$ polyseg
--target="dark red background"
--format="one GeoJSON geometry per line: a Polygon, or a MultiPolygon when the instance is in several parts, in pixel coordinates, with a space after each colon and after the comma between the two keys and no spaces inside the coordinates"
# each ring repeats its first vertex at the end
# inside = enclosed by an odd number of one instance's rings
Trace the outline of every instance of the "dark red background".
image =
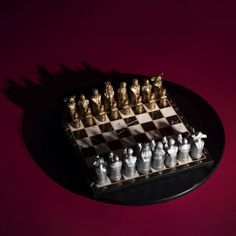
{"type": "Polygon", "coordinates": [[[23,74],[37,83],[36,66],[40,64],[53,72],[58,70],[58,65],[62,63],[72,68],[80,66],[81,61],[86,61],[92,66],[104,71],[117,70],[121,72],[141,73],[147,75],[153,75],[159,72],[164,72],[167,79],[183,85],[198,93],[213,106],[221,118],[226,131],[226,146],[223,160],[214,175],[202,186],[193,192],[179,199],[158,205],[139,207],[116,206],[94,201],[72,193],[60,186],[46,175],[31,158],[22,139],[21,128],[22,110],[11,102],[1,92],[1,112],[0,133],[1,137],[0,188],[0,235],[117,235],[236,235],[235,221],[236,217],[236,196],[235,181],[236,177],[235,140],[236,125],[235,116],[235,85],[236,67],[235,63],[236,45],[236,1],[90,1],[29,1],[25,0],[0,4],[0,69],[1,87],[4,87],[7,76],[20,83],[23,74]]]}

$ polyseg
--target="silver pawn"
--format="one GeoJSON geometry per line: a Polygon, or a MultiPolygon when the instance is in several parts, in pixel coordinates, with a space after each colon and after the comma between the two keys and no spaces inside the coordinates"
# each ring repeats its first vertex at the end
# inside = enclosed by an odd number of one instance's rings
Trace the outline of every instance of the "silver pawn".
{"type": "Polygon", "coordinates": [[[120,180],[122,176],[121,173],[122,163],[119,158],[118,155],[115,155],[115,156],[112,161],[110,165],[110,176],[109,176],[112,181],[118,181],[120,180]]]}
{"type": "Polygon", "coordinates": [[[111,151],[111,153],[110,151],[108,155],[110,160],[112,163],[114,160],[114,152],[111,151]]]}
{"type": "Polygon", "coordinates": [[[136,149],[136,153],[135,151],[137,158],[141,158],[141,152],[143,147],[142,143],[137,143],[136,149]]]}
{"type": "Polygon", "coordinates": [[[128,153],[128,149],[126,148],[124,148],[123,153],[124,158],[128,153]]]}
{"type": "Polygon", "coordinates": [[[178,161],[183,162],[181,163],[185,163],[188,162],[189,156],[188,157],[191,145],[189,144],[187,139],[185,138],[183,138],[182,142],[179,146],[179,148],[177,156],[178,161]]]}
{"type": "Polygon", "coordinates": [[[176,166],[177,162],[176,158],[177,156],[178,148],[175,144],[175,140],[171,138],[169,141],[169,146],[166,151],[167,151],[166,155],[165,164],[166,166],[171,168],[172,167],[176,166]]]}
{"type": "Polygon", "coordinates": [[[166,136],[165,135],[162,139],[162,144],[163,142],[164,149],[168,149],[169,144],[168,146],[168,140],[166,136]]]}
{"type": "Polygon", "coordinates": [[[178,146],[182,144],[183,142],[183,137],[181,133],[180,132],[177,136],[177,142],[178,146]]]}
{"type": "Polygon", "coordinates": [[[146,174],[150,171],[150,167],[152,155],[152,152],[150,148],[149,143],[145,143],[142,149],[140,154],[140,158],[138,160],[137,167],[138,171],[142,174],[146,174]]]}
{"type": "Polygon", "coordinates": [[[137,158],[136,156],[133,156],[133,149],[131,148],[130,147],[127,151],[127,155],[124,160],[124,175],[128,177],[132,177],[134,176],[136,171],[135,169],[137,158]]]}
{"type": "Polygon", "coordinates": [[[151,142],[149,144],[152,151],[154,151],[156,146],[156,144],[155,140],[151,140],[151,142]]]}
{"type": "Polygon", "coordinates": [[[190,154],[193,159],[200,159],[202,157],[202,153],[203,151],[205,142],[201,139],[206,138],[207,138],[207,135],[202,133],[203,132],[198,132],[198,133],[191,135],[192,140],[191,151],[190,149],[190,154]]]}
{"type": "Polygon", "coordinates": [[[93,164],[95,167],[95,175],[96,183],[100,185],[102,185],[106,184],[107,180],[107,167],[106,169],[107,164],[102,157],[98,156],[95,158],[97,158],[95,162],[93,164]]]}
{"type": "Polygon", "coordinates": [[[153,152],[153,157],[152,168],[155,169],[162,169],[164,166],[165,155],[165,151],[164,151],[162,142],[157,142],[155,150],[153,152]]]}

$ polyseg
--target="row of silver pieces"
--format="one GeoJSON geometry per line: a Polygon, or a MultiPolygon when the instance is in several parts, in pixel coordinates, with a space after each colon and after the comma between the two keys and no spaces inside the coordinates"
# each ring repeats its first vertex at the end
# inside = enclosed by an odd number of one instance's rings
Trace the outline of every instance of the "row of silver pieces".
{"type": "Polygon", "coordinates": [[[133,148],[125,148],[123,151],[123,163],[120,159],[119,156],[110,151],[109,156],[109,165],[104,161],[103,157],[97,156],[96,162],[94,162],[96,178],[96,183],[101,185],[106,183],[108,175],[110,180],[114,182],[120,181],[123,175],[129,178],[134,177],[136,173],[136,169],[141,174],[148,174],[151,168],[156,170],[160,170],[164,168],[164,167],[171,168],[175,167],[177,164],[177,160],[183,164],[189,162],[189,152],[193,160],[194,159],[196,160],[201,159],[204,147],[204,143],[203,138],[207,138],[207,136],[201,132],[198,132],[191,135],[189,139],[183,138],[182,134],[178,134],[176,142],[173,138],[163,137],[162,141],[157,142],[154,140],[148,143],[138,143],[135,151],[135,155],[133,155],[133,148]]]}

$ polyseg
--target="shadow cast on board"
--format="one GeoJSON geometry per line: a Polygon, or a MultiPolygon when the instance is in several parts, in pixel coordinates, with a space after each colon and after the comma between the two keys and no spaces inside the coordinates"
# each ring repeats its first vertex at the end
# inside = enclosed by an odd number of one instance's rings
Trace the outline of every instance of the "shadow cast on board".
{"type": "Polygon", "coordinates": [[[67,93],[71,93],[73,89],[79,89],[85,87],[91,87],[92,85],[101,83],[106,80],[121,80],[133,77],[131,75],[114,72],[104,73],[100,70],[92,67],[86,63],[82,63],[81,67],[75,70],[70,69],[64,65],[60,65],[60,72],[50,73],[45,67],[41,66],[37,68],[39,79],[38,83],[33,83],[29,78],[22,77],[24,84],[19,84],[11,79],[7,79],[4,93],[8,99],[23,110],[22,130],[24,142],[32,158],[40,167],[44,172],[58,183],[67,189],[75,193],[88,197],[92,197],[83,177],[83,172],[79,168],[76,156],[65,138],[60,122],[60,105],[63,98],[67,93]]]}

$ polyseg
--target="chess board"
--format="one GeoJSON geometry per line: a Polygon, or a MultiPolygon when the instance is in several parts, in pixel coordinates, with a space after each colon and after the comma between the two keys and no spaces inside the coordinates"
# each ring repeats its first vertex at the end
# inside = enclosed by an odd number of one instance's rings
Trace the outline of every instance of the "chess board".
{"type": "Polygon", "coordinates": [[[69,139],[87,168],[88,178],[89,185],[93,191],[94,196],[110,191],[114,191],[121,188],[143,183],[159,178],[160,178],[196,168],[213,164],[213,161],[209,153],[205,147],[202,158],[199,160],[193,160],[190,155],[188,163],[181,163],[178,161],[177,165],[173,168],[169,168],[165,167],[160,170],[151,169],[148,174],[142,175],[137,172],[135,176],[131,178],[123,176],[121,180],[117,182],[113,182],[108,178],[107,184],[99,185],[94,182],[93,169],[93,164],[96,158],[96,155],[100,155],[106,160],[108,160],[108,153],[112,151],[122,159],[122,151],[124,148],[131,147],[135,149],[137,143],[147,142],[151,140],[160,140],[165,136],[170,136],[176,138],[178,133],[182,133],[183,137],[188,137],[190,133],[191,127],[184,117],[177,105],[176,105],[168,95],[168,105],[165,107],[160,107],[160,103],[157,99],[156,104],[156,108],[153,110],[149,110],[148,106],[143,103],[143,111],[140,115],[136,113],[135,107],[131,107],[131,112],[128,116],[119,111],[119,118],[115,120],[111,119],[111,114],[107,113],[105,122],[100,121],[94,116],[94,125],[88,127],[82,119],[80,128],[74,128],[63,119],[63,125],[69,139]]]}

